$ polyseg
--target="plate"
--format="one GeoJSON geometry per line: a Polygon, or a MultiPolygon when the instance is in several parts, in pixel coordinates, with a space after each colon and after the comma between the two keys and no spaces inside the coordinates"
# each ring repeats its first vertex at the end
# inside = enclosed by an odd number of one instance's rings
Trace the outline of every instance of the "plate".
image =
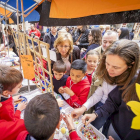
{"type": "Polygon", "coordinates": [[[23,96],[18,97],[22,99],[22,101],[14,102],[15,105],[14,106],[16,109],[18,105],[20,102],[26,102],[27,100],[27,98],[23,96]]]}

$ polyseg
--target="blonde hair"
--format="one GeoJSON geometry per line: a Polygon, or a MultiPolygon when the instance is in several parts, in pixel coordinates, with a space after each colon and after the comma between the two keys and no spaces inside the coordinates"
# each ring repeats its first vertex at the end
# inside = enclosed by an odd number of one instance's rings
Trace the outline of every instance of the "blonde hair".
{"type": "Polygon", "coordinates": [[[85,57],[81,60],[86,60],[89,55],[97,55],[98,57],[98,61],[99,59],[99,53],[98,52],[94,50],[91,50],[87,52],[86,57],[85,57]]]}
{"type": "Polygon", "coordinates": [[[64,34],[60,34],[60,36],[57,36],[59,37],[55,40],[54,44],[54,48],[55,48],[57,53],[59,53],[58,48],[57,50],[57,46],[61,44],[65,41],[68,41],[70,45],[69,48],[70,46],[69,52],[68,50],[68,55],[73,52],[73,41],[72,37],[70,33],[66,33],[64,34]]]}

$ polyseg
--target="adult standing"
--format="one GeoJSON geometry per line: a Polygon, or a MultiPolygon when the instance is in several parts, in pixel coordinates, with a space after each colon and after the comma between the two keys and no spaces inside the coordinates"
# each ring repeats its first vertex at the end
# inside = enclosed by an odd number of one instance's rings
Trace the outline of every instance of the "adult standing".
{"type": "Polygon", "coordinates": [[[129,35],[129,39],[132,40],[133,40],[134,36],[134,32],[135,30],[133,28],[129,35]]]}
{"type": "Polygon", "coordinates": [[[72,62],[77,59],[80,59],[80,51],[78,47],[77,46],[73,46],[73,42],[72,37],[70,33],[64,33],[66,34],[62,34],[59,36],[58,37],[55,41],[54,44],[54,48],[55,48],[54,50],[56,53],[57,60],[62,60],[66,65],[66,74],[69,75],[70,73],[70,67],[72,62]]]}
{"type": "Polygon", "coordinates": [[[52,26],[51,29],[51,31],[44,36],[43,41],[44,42],[49,44],[50,46],[49,50],[50,48],[50,50],[54,48],[54,43],[58,36],[57,27],[56,26],[52,26]]]}
{"type": "Polygon", "coordinates": [[[88,41],[88,36],[89,32],[86,26],[86,25],[82,26],[77,26],[77,29],[75,33],[74,32],[73,40],[74,44],[78,46],[81,51],[81,48],[86,48],[86,50],[89,44],[88,41]]]}
{"type": "Polygon", "coordinates": [[[40,31],[34,27],[33,23],[31,26],[31,29],[29,33],[29,36],[32,36],[34,38],[39,39],[41,35],[40,31]]]}
{"type": "Polygon", "coordinates": [[[88,51],[92,50],[100,46],[101,45],[102,37],[100,28],[94,28],[89,32],[88,37],[89,45],[86,51],[81,54],[81,58],[82,58],[86,55],[88,51]]]}
{"type": "Polygon", "coordinates": [[[120,39],[129,39],[129,31],[127,27],[123,27],[117,30],[119,38],[120,39]]]}

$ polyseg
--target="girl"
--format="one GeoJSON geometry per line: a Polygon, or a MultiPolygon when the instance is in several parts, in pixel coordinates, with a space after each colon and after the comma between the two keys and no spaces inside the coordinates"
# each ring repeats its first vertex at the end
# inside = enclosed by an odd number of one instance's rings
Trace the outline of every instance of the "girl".
{"type": "MultiPolygon", "coordinates": [[[[74,116],[78,117],[82,114],[87,110],[96,104],[95,109],[96,111],[98,107],[103,105],[108,97],[109,92],[113,90],[116,86],[121,86],[121,90],[123,90],[127,88],[130,82],[134,76],[137,70],[139,62],[139,48],[137,44],[137,43],[128,40],[122,39],[124,40],[117,41],[110,46],[105,52],[103,55],[98,67],[97,68],[96,74],[98,78],[99,79],[103,80],[103,81],[102,85],[98,87],[96,91],[94,93],[81,108],[77,109],[74,110],[72,114],[74,116]]],[[[106,118],[106,117],[99,119],[98,117],[92,124],[98,129],[102,127],[105,122],[106,118]]]]}
{"type": "Polygon", "coordinates": [[[86,75],[91,85],[92,79],[92,75],[95,70],[95,69],[97,66],[99,60],[99,56],[98,52],[94,51],[95,50],[90,50],[86,55],[85,61],[87,64],[87,75],[86,75]]]}

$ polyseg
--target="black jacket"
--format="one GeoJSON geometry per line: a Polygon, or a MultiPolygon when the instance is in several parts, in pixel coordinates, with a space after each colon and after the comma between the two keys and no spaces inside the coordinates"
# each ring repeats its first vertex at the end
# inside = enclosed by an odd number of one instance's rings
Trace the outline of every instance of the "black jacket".
{"type": "Polygon", "coordinates": [[[58,91],[59,88],[66,85],[67,78],[70,77],[68,75],[64,75],[60,80],[57,80],[54,76],[53,79],[54,91],[59,94],[61,95],[58,91]]]}
{"type": "Polygon", "coordinates": [[[73,40],[74,44],[76,42],[81,34],[82,33],[82,35],[79,40],[78,42],[81,43],[77,46],[81,49],[82,48],[87,48],[89,44],[88,40],[88,36],[89,32],[87,28],[84,32],[80,32],[82,31],[78,30],[74,33],[73,40]]]}
{"type": "Polygon", "coordinates": [[[108,96],[108,98],[103,106],[99,108],[96,112],[98,115],[98,117],[103,117],[107,118],[110,114],[111,116],[111,121],[114,129],[119,136],[122,140],[140,140],[140,130],[137,130],[131,129],[132,120],[135,116],[135,115],[122,99],[122,92],[124,92],[118,89],[121,87],[117,87],[111,91],[108,96]]]}

